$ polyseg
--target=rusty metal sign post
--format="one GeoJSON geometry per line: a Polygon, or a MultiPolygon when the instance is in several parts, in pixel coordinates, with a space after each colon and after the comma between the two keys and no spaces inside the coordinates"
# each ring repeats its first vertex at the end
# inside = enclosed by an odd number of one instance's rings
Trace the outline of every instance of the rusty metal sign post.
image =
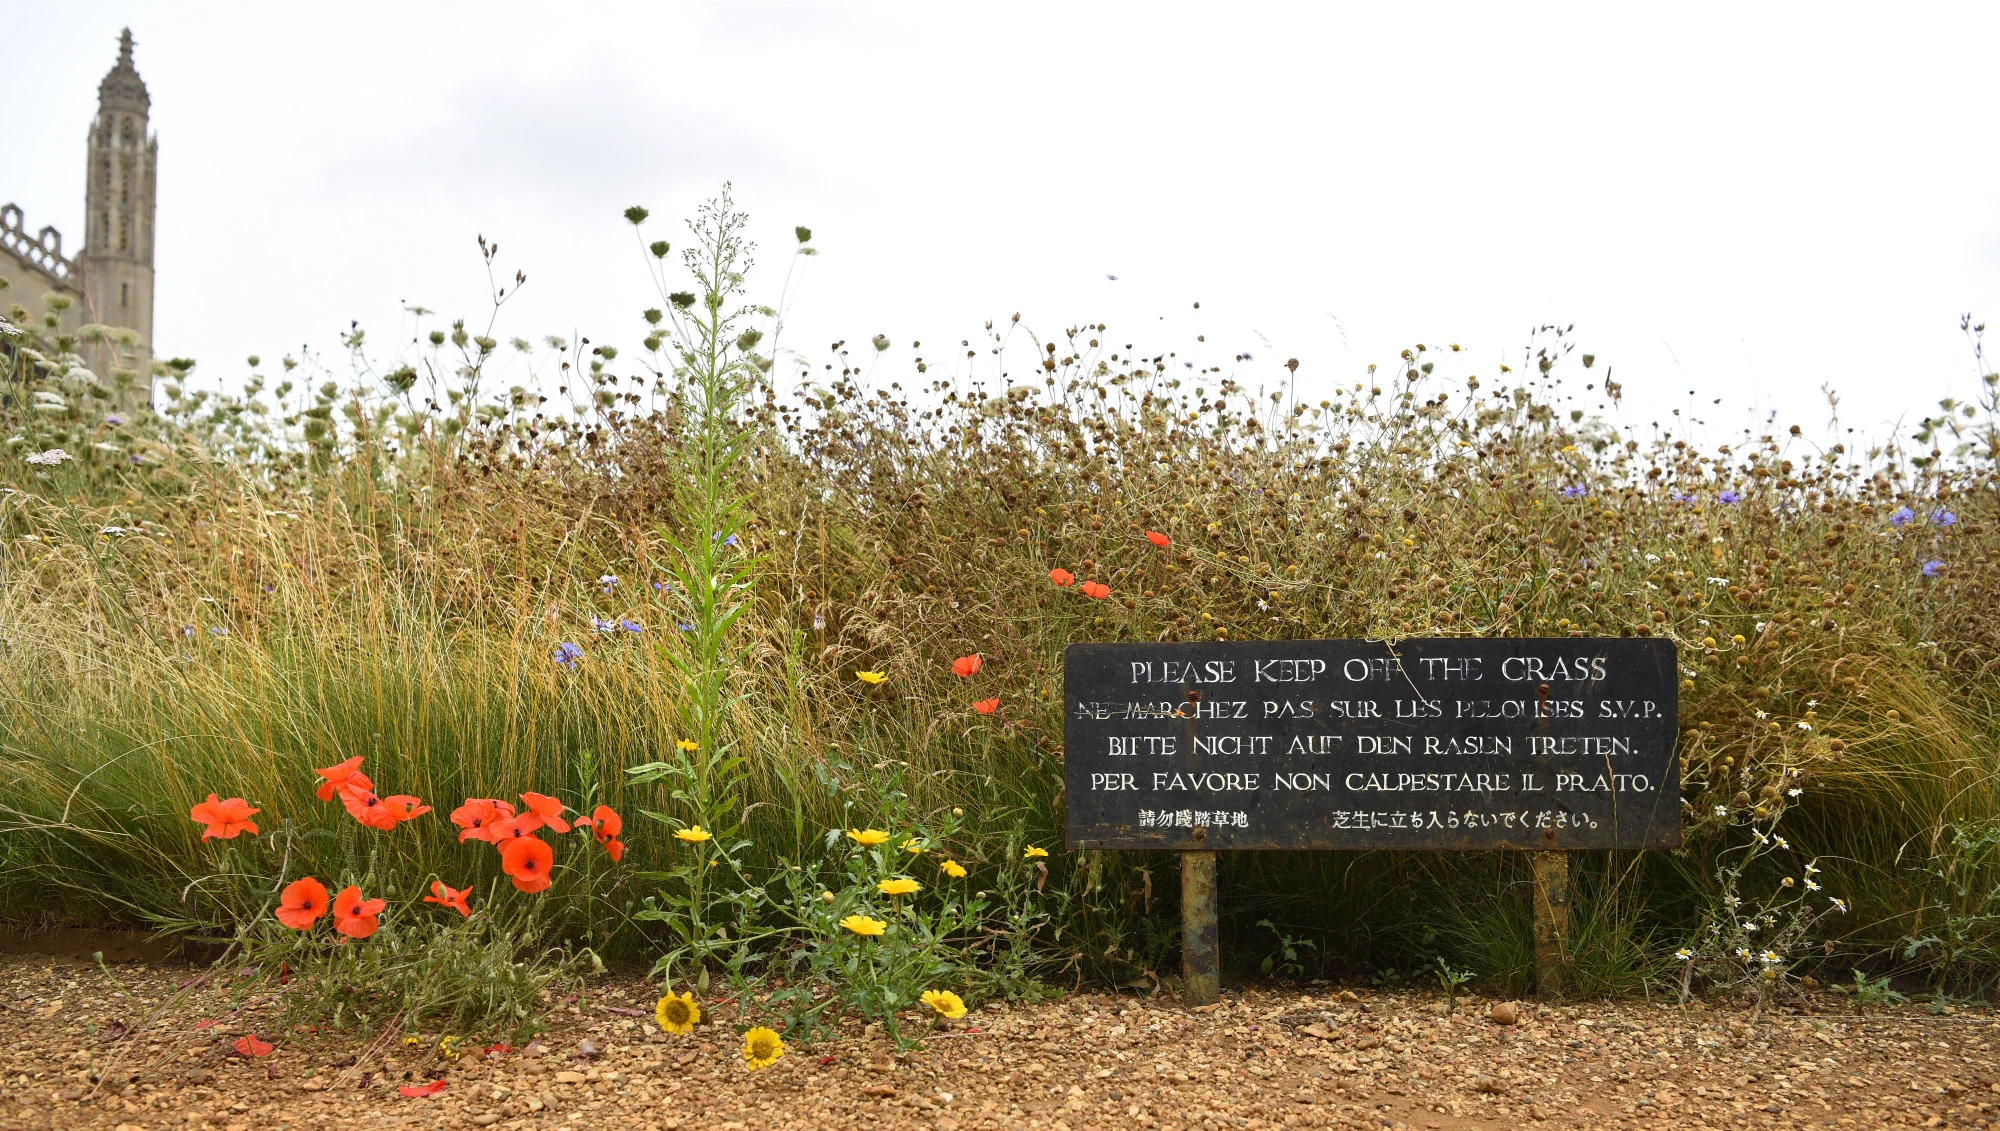
{"type": "Polygon", "coordinates": [[[1189,851],[1181,854],[1182,924],[1182,969],[1186,1004],[1193,1006],[1207,1005],[1219,1000],[1219,933],[1216,894],[1217,858],[1212,851],[1189,851]]]}
{"type": "Polygon", "coordinates": [[[1569,956],[1569,863],[1566,852],[1559,851],[1533,852],[1534,898],[1533,936],[1535,957],[1535,984],[1537,996],[1545,1000],[1553,1000],[1562,996],[1569,956]]]}
{"type": "Polygon", "coordinates": [[[1677,733],[1678,662],[1673,642],[1651,638],[1333,640],[1071,645],[1064,656],[1067,845],[1071,848],[1167,849],[1182,852],[1183,975],[1187,1002],[1204,1005],[1219,998],[1216,852],[1237,849],[1523,850],[1532,854],[1537,992],[1557,996],[1570,959],[1568,849],[1678,847],[1681,841],[1677,733]]]}

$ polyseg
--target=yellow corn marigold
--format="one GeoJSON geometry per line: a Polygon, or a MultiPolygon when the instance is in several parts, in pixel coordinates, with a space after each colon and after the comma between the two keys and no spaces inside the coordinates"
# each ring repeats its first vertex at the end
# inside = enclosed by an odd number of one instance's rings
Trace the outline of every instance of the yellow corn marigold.
{"type": "Polygon", "coordinates": [[[887,678],[886,672],[878,671],[856,671],[856,678],[867,684],[874,685],[882,684],[887,678]]]}
{"type": "Polygon", "coordinates": [[[923,993],[920,1000],[943,1017],[954,1020],[965,1016],[967,1008],[962,999],[951,991],[930,990],[923,993]]]}
{"type": "Polygon", "coordinates": [[[868,937],[878,937],[885,933],[887,925],[885,921],[854,913],[842,919],[839,925],[857,935],[868,937]]]}
{"type": "Polygon", "coordinates": [[[861,830],[849,829],[846,834],[848,838],[863,846],[872,847],[885,843],[890,837],[887,832],[870,828],[861,830]]]}
{"type": "Polygon", "coordinates": [[[691,844],[699,844],[712,840],[712,833],[697,825],[687,829],[676,830],[673,835],[678,839],[691,844]]]}
{"type": "Polygon", "coordinates": [[[656,1003],[655,1019],[658,1025],[665,1032],[684,1035],[690,1033],[695,1025],[701,1021],[701,1013],[698,1005],[691,993],[676,994],[669,992],[656,1003]]]}
{"type": "Polygon", "coordinates": [[[967,875],[967,870],[955,860],[946,859],[941,863],[940,868],[946,875],[954,879],[963,878],[967,875]]]}
{"type": "Polygon", "coordinates": [[[880,892],[887,895],[896,896],[912,894],[920,890],[921,886],[918,881],[908,878],[897,878],[880,881],[877,886],[880,892]]]}
{"type": "Polygon", "coordinates": [[[783,1041],[774,1030],[760,1026],[750,1029],[745,1035],[743,1054],[749,1069],[756,1070],[767,1067],[784,1055],[786,1050],[783,1041]]]}
{"type": "Polygon", "coordinates": [[[1046,849],[1035,846],[1028,846],[1024,852],[1024,859],[1046,858],[1049,854],[1046,849]]]}

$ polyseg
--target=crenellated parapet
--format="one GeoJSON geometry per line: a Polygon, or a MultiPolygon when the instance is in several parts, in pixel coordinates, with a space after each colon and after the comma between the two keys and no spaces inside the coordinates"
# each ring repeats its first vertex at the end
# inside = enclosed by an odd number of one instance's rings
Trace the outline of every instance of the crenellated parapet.
{"type": "Polygon", "coordinates": [[[0,207],[0,247],[12,253],[23,265],[34,269],[47,276],[50,283],[60,289],[71,289],[76,285],[77,272],[75,263],[63,255],[61,233],[52,226],[45,226],[36,234],[30,235],[25,226],[23,210],[17,204],[9,203],[0,207]]]}

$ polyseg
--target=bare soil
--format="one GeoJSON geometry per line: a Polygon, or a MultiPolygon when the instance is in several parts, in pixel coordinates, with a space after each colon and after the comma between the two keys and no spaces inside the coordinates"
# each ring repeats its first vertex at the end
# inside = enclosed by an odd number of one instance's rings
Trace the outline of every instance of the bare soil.
{"type": "Polygon", "coordinates": [[[578,1000],[557,1002],[553,1023],[525,1048],[487,1051],[471,1042],[456,1062],[438,1056],[439,1035],[272,1032],[254,993],[239,999],[193,979],[195,967],[138,963],[110,967],[47,956],[0,957],[0,1128],[265,1129],[361,1126],[549,1128],[919,1128],[1174,1129],[1313,1127],[1417,1128],[1987,1126],[2000,1093],[1988,1010],[1939,1015],[1911,1006],[1859,1015],[1835,995],[1786,1010],[1591,1003],[1551,1006],[1463,1000],[1449,1015],[1436,995],[1317,988],[1251,988],[1192,1012],[1171,999],[1087,994],[1040,1006],[985,1006],[906,1053],[859,1029],[789,1054],[762,1072],[747,1069],[725,1005],[690,1037],[661,1034],[651,1026],[652,989],[635,980],[609,980],[578,1000]],[[277,1046],[264,1058],[238,1056],[231,1045],[248,1032],[277,1046]],[[397,1089],[438,1077],[447,1085],[437,1095],[405,1099],[397,1089]],[[1495,1005],[1514,1007],[1514,1024],[1494,1020],[1495,1005]]]}

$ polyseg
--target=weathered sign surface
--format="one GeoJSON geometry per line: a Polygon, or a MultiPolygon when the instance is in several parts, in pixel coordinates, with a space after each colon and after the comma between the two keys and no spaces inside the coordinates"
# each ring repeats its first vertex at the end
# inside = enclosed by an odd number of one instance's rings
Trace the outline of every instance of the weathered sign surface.
{"type": "Polygon", "coordinates": [[[1547,849],[1679,846],[1681,801],[1676,757],[1678,672],[1672,642],[1646,638],[1331,640],[1170,644],[1076,644],[1065,653],[1067,838],[1071,847],[1202,849],[1547,849]]]}

